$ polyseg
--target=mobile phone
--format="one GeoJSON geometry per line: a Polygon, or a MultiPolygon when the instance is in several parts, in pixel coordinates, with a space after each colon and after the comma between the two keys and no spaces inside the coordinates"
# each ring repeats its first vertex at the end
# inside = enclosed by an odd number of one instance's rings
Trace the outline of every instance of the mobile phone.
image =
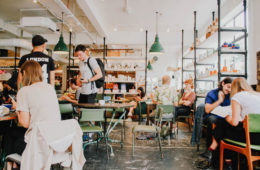
{"type": "Polygon", "coordinates": [[[15,98],[13,96],[9,95],[8,95],[14,102],[15,100],[15,98]]]}
{"type": "Polygon", "coordinates": [[[84,80],[84,78],[80,78],[80,80],[84,80]]]}

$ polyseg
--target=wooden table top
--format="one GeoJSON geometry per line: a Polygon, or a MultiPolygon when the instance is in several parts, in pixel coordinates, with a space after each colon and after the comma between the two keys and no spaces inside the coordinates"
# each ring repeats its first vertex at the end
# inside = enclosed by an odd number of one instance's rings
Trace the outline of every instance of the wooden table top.
{"type": "Polygon", "coordinates": [[[15,113],[10,113],[4,116],[0,116],[0,121],[13,120],[17,118],[17,114],[15,113]]]}
{"type": "Polygon", "coordinates": [[[91,103],[84,103],[80,104],[77,104],[75,105],[83,108],[111,108],[115,109],[124,108],[134,107],[134,104],[128,103],[106,103],[103,105],[98,104],[100,103],[89,104],[91,103]]]}

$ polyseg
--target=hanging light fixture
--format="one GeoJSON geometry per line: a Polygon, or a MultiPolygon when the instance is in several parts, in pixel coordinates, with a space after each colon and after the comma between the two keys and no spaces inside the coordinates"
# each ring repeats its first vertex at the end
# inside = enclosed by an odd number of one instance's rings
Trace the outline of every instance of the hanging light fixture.
{"type": "Polygon", "coordinates": [[[164,50],[162,46],[159,41],[158,30],[158,11],[156,11],[156,33],[155,40],[151,47],[149,51],[149,53],[153,55],[157,55],[164,54],[164,50]]]}
{"type": "Polygon", "coordinates": [[[150,60],[148,62],[147,68],[148,70],[152,70],[152,66],[150,60]]]}
{"type": "Polygon", "coordinates": [[[62,14],[62,19],[61,32],[59,40],[54,49],[54,53],[57,54],[68,54],[68,50],[67,46],[64,42],[63,35],[63,11],[62,14]]]}

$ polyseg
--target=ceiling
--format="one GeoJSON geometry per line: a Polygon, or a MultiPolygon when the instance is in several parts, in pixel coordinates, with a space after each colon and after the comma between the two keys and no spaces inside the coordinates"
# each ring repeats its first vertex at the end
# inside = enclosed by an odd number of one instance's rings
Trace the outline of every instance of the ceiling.
{"type": "MultiPolygon", "coordinates": [[[[199,32],[208,26],[212,19],[212,11],[216,11],[217,7],[217,0],[37,0],[37,3],[33,3],[33,0],[19,0],[19,4],[17,0],[0,0],[0,17],[4,22],[20,29],[20,19],[24,16],[46,16],[56,23],[57,27],[61,28],[61,13],[64,12],[64,34],[65,42],[68,43],[68,31],[72,28],[73,38],[72,42],[75,44],[83,43],[84,44],[89,44],[94,42],[98,44],[103,44],[103,37],[106,37],[107,44],[114,45],[128,45],[128,47],[144,48],[145,44],[145,30],[148,30],[148,47],[153,43],[155,34],[155,13],[157,10],[160,14],[159,19],[159,33],[160,41],[164,47],[166,52],[164,61],[171,61],[170,63],[164,62],[163,64],[169,65],[176,64],[176,57],[181,48],[181,30],[184,29],[184,46],[190,47],[193,41],[194,17],[194,11],[197,11],[197,28],[199,32]]],[[[56,43],[59,35],[58,31],[52,34],[42,33],[48,39],[48,43],[52,45],[56,43]]],[[[20,34],[13,35],[6,30],[0,30],[0,39],[16,37],[20,34]]],[[[242,0],[231,0],[233,2],[242,0]]],[[[233,7],[230,5],[228,11],[233,7]]]]}

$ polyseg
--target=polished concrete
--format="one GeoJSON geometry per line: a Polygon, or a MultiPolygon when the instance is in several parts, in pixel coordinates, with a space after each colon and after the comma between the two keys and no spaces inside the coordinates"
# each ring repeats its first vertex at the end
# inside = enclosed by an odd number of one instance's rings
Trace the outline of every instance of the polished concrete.
{"type": "MultiPolygon", "coordinates": [[[[120,147],[120,144],[113,144],[114,152],[115,156],[107,160],[105,147],[104,143],[100,145],[98,151],[96,152],[96,145],[91,145],[86,148],[85,155],[87,161],[84,167],[84,170],[102,170],[106,169],[111,170],[127,170],[129,169],[134,170],[136,169],[145,170],[196,170],[194,163],[198,158],[198,153],[195,147],[190,146],[191,131],[189,132],[187,124],[182,123],[179,129],[179,133],[176,139],[166,139],[162,141],[163,153],[164,157],[162,160],[159,150],[158,145],[156,140],[136,140],[135,154],[136,155],[132,156],[132,127],[138,124],[135,122],[126,122],[125,129],[125,139],[123,148],[120,147]]],[[[120,139],[120,124],[113,132],[111,135],[111,138],[116,139],[120,139]]],[[[200,149],[203,150],[204,148],[200,149]]]]}

